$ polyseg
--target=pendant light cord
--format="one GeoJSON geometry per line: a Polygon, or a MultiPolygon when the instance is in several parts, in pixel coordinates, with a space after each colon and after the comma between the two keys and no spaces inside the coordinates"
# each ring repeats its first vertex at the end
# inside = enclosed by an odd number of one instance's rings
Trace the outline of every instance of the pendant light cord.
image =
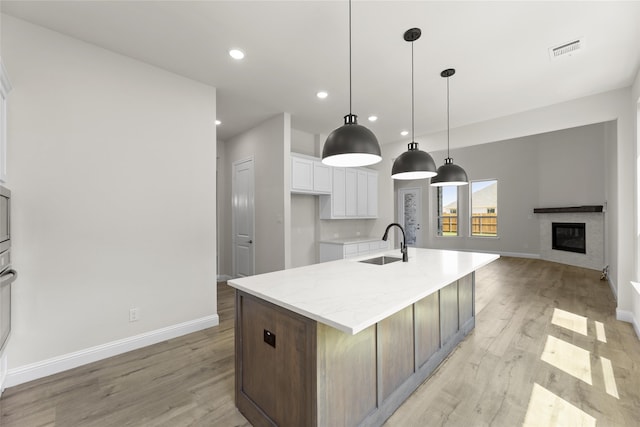
{"type": "Polygon", "coordinates": [[[447,75],[447,158],[450,158],[449,138],[450,134],[449,113],[449,78],[447,75]]]}
{"type": "Polygon", "coordinates": [[[352,52],[351,54],[352,46],[352,36],[351,19],[352,21],[351,14],[351,0],[349,0],[349,114],[352,115],[352,52]]]}
{"type": "Polygon", "coordinates": [[[412,129],[412,142],[415,142],[414,121],[414,65],[414,43],[412,40],[411,45],[411,99],[412,107],[411,105],[412,117],[412,123],[411,121],[412,129]]]}

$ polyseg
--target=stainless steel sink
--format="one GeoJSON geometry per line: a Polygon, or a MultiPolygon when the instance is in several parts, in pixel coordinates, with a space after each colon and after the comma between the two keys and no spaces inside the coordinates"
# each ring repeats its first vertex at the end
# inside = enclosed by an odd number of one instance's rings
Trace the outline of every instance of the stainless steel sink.
{"type": "Polygon", "coordinates": [[[402,260],[402,258],[386,256],[378,256],[380,257],[376,257],[364,260],[359,261],[359,262],[379,265],[383,265],[402,260]]]}

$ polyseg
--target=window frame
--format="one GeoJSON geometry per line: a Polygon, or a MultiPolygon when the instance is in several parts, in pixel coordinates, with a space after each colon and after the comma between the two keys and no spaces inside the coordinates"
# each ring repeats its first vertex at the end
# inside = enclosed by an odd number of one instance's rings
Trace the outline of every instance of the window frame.
{"type": "Polygon", "coordinates": [[[495,181],[497,188],[499,180],[495,178],[487,178],[485,179],[479,179],[470,181],[469,186],[469,206],[468,215],[469,237],[473,238],[488,239],[497,239],[500,237],[499,230],[499,225],[498,221],[499,217],[499,207],[498,190],[496,187],[496,206],[492,208],[487,208],[487,213],[491,213],[495,214],[496,221],[495,228],[495,235],[491,234],[474,234],[473,227],[474,210],[473,199],[473,184],[482,182],[495,181]]]}
{"type": "Polygon", "coordinates": [[[460,187],[455,185],[456,199],[456,212],[455,216],[456,220],[456,234],[444,234],[444,230],[441,230],[440,224],[440,220],[445,216],[441,214],[441,203],[442,193],[446,186],[437,186],[436,189],[436,204],[436,213],[435,217],[436,221],[435,225],[437,238],[450,238],[461,237],[460,230],[460,187]]]}

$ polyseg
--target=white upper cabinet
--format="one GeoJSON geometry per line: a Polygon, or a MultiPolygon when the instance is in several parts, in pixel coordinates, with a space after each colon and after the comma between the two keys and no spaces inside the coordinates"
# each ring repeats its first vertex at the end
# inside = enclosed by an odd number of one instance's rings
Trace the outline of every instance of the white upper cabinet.
{"type": "Polygon", "coordinates": [[[368,173],[363,170],[357,170],[357,215],[360,217],[364,217],[368,216],[368,173]]]}
{"type": "Polygon", "coordinates": [[[296,153],[291,153],[291,193],[320,195],[320,219],[349,219],[376,218],[378,214],[378,171],[364,168],[351,168],[331,167],[324,164],[318,158],[296,153]]]}
{"type": "Polygon", "coordinates": [[[378,171],[361,168],[345,168],[333,167],[333,177],[332,190],[331,195],[325,195],[320,197],[320,219],[351,219],[376,218],[378,213],[378,171]]]}
{"type": "Polygon", "coordinates": [[[0,59],[0,182],[6,182],[7,178],[7,121],[6,117],[7,111],[7,97],[11,87],[2,61],[0,59]]]}
{"type": "Polygon", "coordinates": [[[358,194],[357,189],[358,189],[357,184],[357,170],[349,168],[346,171],[346,187],[345,191],[346,205],[346,217],[354,217],[354,218],[358,216],[357,205],[358,194]]]}
{"type": "Polygon", "coordinates": [[[333,188],[331,196],[322,196],[320,199],[321,218],[342,217],[346,217],[346,168],[332,167],[333,179],[333,188]],[[322,215],[322,213],[323,204],[324,204],[325,209],[331,210],[322,215]]]}
{"type": "Polygon", "coordinates": [[[332,189],[332,184],[331,167],[322,164],[320,160],[312,157],[291,153],[291,192],[297,193],[314,194],[330,194],[332,189]]]}
{"type": "Polygon", "coordinates": [[[317,192],[327,193],[331,193],[332,189],[332,170],[331,166],[326,165],[319,161],[314,161],[313,167],[314,167],[313,175],[314,179],[314,190],[317,192]]]}
{"type": "Polygon", "coordinates": [[[378,215],[378,172],[367,172],[367,216],[376,218],[378,215]]]}

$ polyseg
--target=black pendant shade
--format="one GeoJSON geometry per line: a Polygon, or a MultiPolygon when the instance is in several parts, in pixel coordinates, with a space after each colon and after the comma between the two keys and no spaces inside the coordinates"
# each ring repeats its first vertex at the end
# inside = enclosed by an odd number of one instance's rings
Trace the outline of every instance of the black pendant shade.
{"type": "Polygon", "coordinates": [[[357,116],[352,113],[352,88],[351,81],[352,77],[351,44],[351,0],[349,0],[349,114],[344,116],[345,124],[331,132],[326,141],[323,148],[322,159],[322,163],[332,166],[343,167],[356,167],[370,165],[380,162],[382,158],[380,146],[373,132],[361,125],[357,124],[357,116]]]}
{"type": "Polygon", "coordinates": [[[431,185],[436,187],[447,186],[459,186],[468,184],[468,176],[462,167],[454,164],[449,152],[449,135],[450,131],[449,120],[449,77],[455,74],[455,69],[446,69],[441,72],[441,77],[447,78],[447,157],[444,164],[438,168],[437,176],[431,179],[431,185]]]}
{"type": "Polygon", "coordinates": [[[459,186],[468,184],[468,178],[466,173],[463,168],[457,165],[453,164],[453,158],[445,158],[445,164],[438,168],[436,177],[432,178],[431,183],[432,186],[459,186]]]}
{"type": "Polygon", "coordinates": [[[411,110],[412,116],[412,142],[408,144],[408,150],[395,159],[392,168],[391,178],[395,179],[406,180],[424,179],[436,176],[436,166],[432,157],[426,152],[419,150],[418,145],[414,139],[414,99],[413,76],[413,42],[421,36],[421,30],[418,28],[411,28],[404,33],[404,40],[411,43],[411,78],[412,106],[411,110]]]}
{"type": "Polygon", "coordinates": [[[352,114],[344,116],[345,124],[331,132],[326,141],[323,148],[322,159],[323,163],[331,166],[346,167],[355,167],[369,165],[377,163],[381,160],[381,151],[376,136],[367,128],[361,125],[357,124],[357,116],[352,114]]]}
{"type": "Polygon", "coordinates": [[[391,175],[393,179],[408,180],[431,178],[436,175],[436,167],[434,159],[427,153],[418,149],[418,143],[413,142],[408,144],[408,150],[395,159],[392,168],[392,173],[391,175]]]}

